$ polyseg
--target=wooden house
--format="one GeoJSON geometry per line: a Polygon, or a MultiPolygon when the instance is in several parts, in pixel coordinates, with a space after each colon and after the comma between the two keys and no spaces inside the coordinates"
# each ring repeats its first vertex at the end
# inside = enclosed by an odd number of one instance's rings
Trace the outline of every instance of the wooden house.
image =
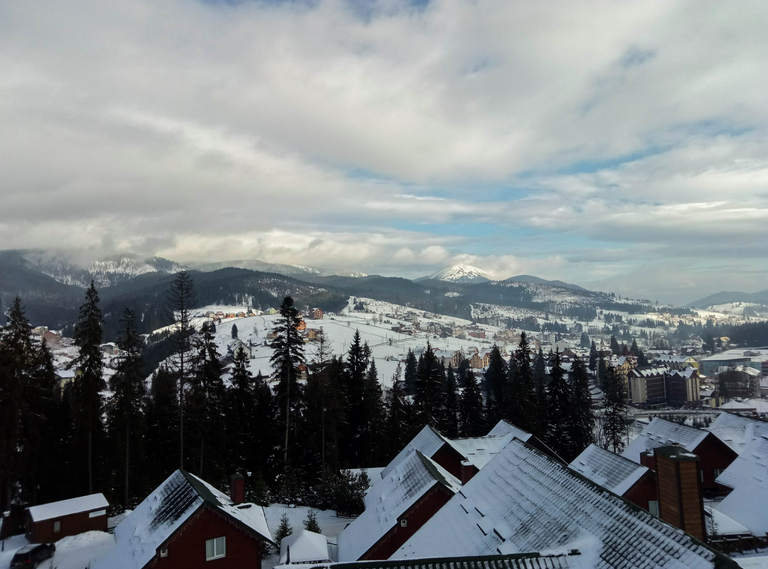
{"type": "Polygon", "coordinates": [[[56,541],[64,537],[75,535],[89,531],[107,531],[107,508],[109,504],[102,493],[89,495],[31,507],[26,510],[26,537],[30,543],[48,543],[56,541]]]}

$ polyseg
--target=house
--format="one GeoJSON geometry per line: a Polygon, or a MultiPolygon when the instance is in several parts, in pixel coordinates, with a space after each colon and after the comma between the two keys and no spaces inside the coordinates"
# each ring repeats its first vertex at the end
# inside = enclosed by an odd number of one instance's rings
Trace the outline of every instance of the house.
{"type": "Polygon", "coordinates": [[[760,397],[760,371],[748,366],[738,366],[720,372],[716,375],[720,393],[723,397],[732,398],[736,397],[745,398],[760,397]]]}
{"type": "Polygon", "coordinates": [[[549,555],[579,550],[581,566],[598,568],[647,569],[660,567],[737,568],[735,562],[678,529],[580,475],[518,439],[513,440],[497,455],[417,532],[392,555],[390,563],[396,567],[395,561],[437,557],[448,558],[469,556],[504,555],[546,551],[549,555]]]}
{"type": "Polygon", "coordinates": [[[117,345],[112,342],[107,342],[109,343],[102,344],[99,348],[101,352],[107,355],[112,355],[114,356],[119,355],[120,351],[117,345]]]}
{"type": "Polygon", "coordinates": [[[574,471],[655,515],[659,515],[656,477],[654,472],[646,467],[592,444],[568,465],[574,471]]]}
{"type": "Polygon", "coordinates": [[[688,367],[693,367],[698,370],[699,365],[698,361],[691,356],[675,355],[664,354],[662,355],[658,355],[654,357],[652,362],[654,365],[667,367],[674,370],[682,370],[688,367]]]}
{"type": "Polygon", "coordinates": [[[324,311],[320,308],[313,308],[310,312],[312,319],[317,320],[322,320],[324,316],[324,311]]]}
{"type": "Polygon", "coordinates": [[[161,568],[165,567],[208,568],[210,561],[216,561],[214,566],[221,569],[248,567],[260,569],[262,544],[273,543],[262,507],[254,504],[241,502],[244,493],[242,477],[233,476],[229,497],[199,478],[182,470],[177,470],[115,527],[115,546],[94,565],[94,569],[140,569],[146,567],[161,568]]]}
{"type": "Polygon", "coordinates": [[[761,435],[753,438],[744,446],[739,457],[717,478],[717,482],[733,490],[721,502],[715,505],[716,510],[747,527],[754,535],[766,535],[768,528],[768,435],[761,435]]]}
{"type": "Polygon", "coordinates": [[[404,543],[454,495],[461,487],[460,481],[431,459],[416,449],[382,477],[381,481],[371,488],[365,497],[365,511],[338,535],[339,561],[386,559],[404,543]]]}
{"type": "Polygon", "coordinates": [[[75,535],[89,531],[107,531],[107,509],[109,504],[103,494],[98,493],[31,507],[26,509],[26,538],[31,543],[47,543],[57,541],[64,537],[75,535]]]}
{"type": "Polygon", "coordinates": [[[735,459],[737,455],[731,448],[720,440],[711,432],[671,422],[657,417],[642,431],[622,453],[623,457],[656,470],[653,455],[647,453],[658,447],[673,445],[677,445],[701,458],[700,471],[700,481],[702,489],[708,491],[721,492],[723,488],[714,481],[735,459]]]}
{"type": "Polygon", "coordinates": [[[319,338],[322,334],[322,330],[320,330],[311,328],[306,330],[306,338],[310,341],[315,341],[319,339],[319,338]]]}
{"type": "Polygon", "coordinates": [[[244,352],[248,359],[254,359],[254,356],[252,348],[239,339],[234,339],[227,345],[228,354],[234,357],[240,352],[244,352]]]}
{"type": "Polygon", "coordinates": [[[307,326],[305,321],[304,320],[300,320],[298,324],[296,326],[296,330],[298,331],[302,331],[306,330],[307,326]]]}
{"type": "Polygon", "coordinates": [[[441,557],[397,560],[356,562],[335,564],[332,569],[585,569],[580,551],[574,550],[566,553],[553,554],[527,553],[507,555],[495,555],[462,557],[441,557]]]}
{"type": "Polygon", "coordinates": [[[720,413],[717,417],[706,429],[714,434],[716,437],[727,445],[739,455],[743,454],[744,448],[754,440],[762,436],[768,437],[768,422],[743,416],[735,415],[731,413],[720,413]]]}
{"type": "Polygon", "coordinates": [[[280,546],[280,556],[279,565],[302,564],[310,564],[331,563],[326,536],[303,529],[282,539],[280,546]]]}

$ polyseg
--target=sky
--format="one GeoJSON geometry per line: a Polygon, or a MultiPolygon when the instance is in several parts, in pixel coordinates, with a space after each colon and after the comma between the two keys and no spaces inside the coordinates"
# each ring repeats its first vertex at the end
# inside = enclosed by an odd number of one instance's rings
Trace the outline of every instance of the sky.
{"type": "Polygon", "coordinates": [[[7,0],[0,5],[0,248],[36,248],[86,252],[94,258],[124,252],[165,257],[182,262],[251,259],[417,278],[456,263],[472,264],[500,279],[523,273],[662,302],[685,303],[721,290],[757,291],[768,288],[768,2],[596,1],[401,0],[221,1],[213,0],[7,0]]]}

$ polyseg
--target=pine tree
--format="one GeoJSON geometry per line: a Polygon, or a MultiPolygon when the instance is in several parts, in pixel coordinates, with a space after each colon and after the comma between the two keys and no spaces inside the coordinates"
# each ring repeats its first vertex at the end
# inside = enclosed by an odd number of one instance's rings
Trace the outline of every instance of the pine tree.
{"type": "Polygon", "coordinates": [[[78,321],[74,328],[74,343],[79,349],[78,355],[70,365],[77,369],[72,388],[73,414],[76,432],[87,442],[87,468],[88,492],[93,494],[93,473],[94,443],[98,444],[98,440],[103,431],[102,416],[102,401],[100,393],[105,387],[103,376],[104,363],[100,347],[102,340],[102,315],[99,305],[99,297],[93,281],[86,293],[86,302],[81,306],[78,321]]]}
{"type": "Polygon", "coordinates": [[[413,351],[409,348],[406,358],[406,363],[404,373],[404,390],[407,395],[414,395],[416,391],[417,373],[418,371],[417,360],[413,351]]]}
{"type": "Polygon", "coordinates": [[[231,335],[232,339],[237,339],[238,337],[238,329],[236,324],[233,324],[231,330],[231,335]]]}
{"type": "Polygon", "coordinates": [[[514,376],[510,378],[509,391],[509,402],[506,406],[506,420],[520,428],[532,433],[536,428],[536,396],[530,354],[530,350],[525,332],[523,332],[515,357],[517,365],[514,376]]]}
{"type": "Polygon", "coordinates": [[[540,347],[535,363],[534,370],[535,400],[534,421],[534,429],[532,432],[541,440],[545,440],[548,421],[548,402],[546,388],[546,362],[542,351],[540,347]]]}
{"type": "Polygon", "coordinates": [[[494,345],[490,354],[488,367],[485,373],[485,381],[487,408],[487,418],[489,423],[494,424],[503,417],[504,395],[508,388],[507,382],[508,378],[507,366],[502,357],[498,346],[494,345]]]}
{"type": "Polygon", "coordinates": [[[454,438],[459,436],[459,426],[458,422],[459,410],[459,402],[457,392],[456,378],[450,362],[446,372],[445,401],[445,414],[443,423],[440,430],[449,438],[454,438]]]}
{"type": "Polygon", "coordinates": [[[465,437],[471,437],[482,436],[486,431],[486,425],[482,393],[473,372],[469,369],[466,379],[467,383],[463,390],[459,406],[459,422],[460,436],[465,437]]]}
{"type": "Polygon", "coordinates": [[[365,381],[364,400],[366,423],[363,433],[362,441],[364,462],[363,466],[369,467],[379,465],[384,458],[383,445],[383,436],[385,421],[385,412],[382,393],[374,358],[371,358],[365,381]]]}
{"type": "Polygon", "coordinates": [[[283,539],[293,533],[293,529],[288,518],[287,512],[283,511],[278,528],[275,533],[275,541],[278,547],[279,548],[283,539]]]}
{"type": "Polygon", "coordinates": [[[613,366],[608,366],[605,373],[604,385],[605,407],[602,429],[606,439],[606,448],[611,448],[615,454],[622,451],[627,430],[626,419],[627,408],[624,395],[625,391],[622,378],[613,366]]]}
{"type": "Polygon", "coordinates": [[[231,385],[226,394],[226,435],[229,456],[228,467],[237,471],[250,471],[252,460],[252,451],[254,447],[252,422],[253,424],[255,414],[254,381],[248,365],[248,356],[244,350],[235,350],[233,365],[230,381],[231,385]]]}
{"type": "Polygon", "coordinates": [[[548,422],[545,440],[548,446],[562,458],[569,462],[574,458],[570,427],[572,423],[571,414],[572,409],[571,392],[561,365],[560,353],[558,349],[554,356],[548,390],[547,414],[548,422]]]}
{"type": "Polygon", "coordinates": [[[178,468],[178,452],[179,437],[178,430],[180,426],[179,415],[180,410],[178,402],[179,395],[178,386],[178,370],[173,370],[162,364],[152,375],[150,397],[147,410],[147,442],[146,446],[147,456],[146,462],[151,480],[161,480],[176,468],[178,468]]]}
{"type": "Polygon", "coordinates": [[[592,341],[590,349],[589,360],[589,364],[588,366],[590,371],[595,372],[597,367],[598,353],[594,341],[592,341]]]}
{"type": "Polygon", "coordinates": [[[179,468],[185,468],[184,457],[185,444],[184,439],[184,424],[185,392],[189,374],[188,353],[191,349],[191,339],[194,333],[191,321],[196,301],[194,282],[187,271],[180,271],[172,281],[167,299],[167,303],[171,321],[175,323],[176,327],[173,336],[174,352],[178,383],[178,408],[179,468]]]}
{"type": "Polygon", "coordinates": [[[369,418],[367,414],[369,410],[366,404],[366,377],[369,364],[369,349],[362,343],[360,334],[358,329],[350,346],[344,366],[344,383],[348,408],[346,442],[343,460],[358,467],[363,465],[367,451],[366,431],[369,418]]]}
{"type": "Polygon", "coordinates": [[[595,417],[592,408],[592,401],[587,370],[580,358],[576,357],[572,363],[571,376],[571,409],[569,430],[572,444],[572,454],[574,458],[594,442],[594,431],[595,417]]]}
{"type": "Polygon", "coordinates": [[[612,334],[610,341],[610,346],[612,353],[616,356],[620,356],[621,354],[621,348],[615,336],[613,335],[612,334]]]}
{"type": "Polygon", "coordinates": [[[410,439],[409,434],[410,405],[407,401],[403,386],[401,367],[399,362],[392,378],[392,390],[390,396],[387,415],[386,436],[386,440],[388,451],[385,460],[387,462],[396,456],[399,451],[403,449],[410,439]]]}
{"type": "Polygon", "coordinates": [[[283,466],[286,473],[289,469],[289,450],[291,446],[290,433],[292,429],[296,430],[299,422],[302,402],[302,394],[298,382],[299,366],[304,364],[303,342],[298,330],[301,319],[291,297],[285,297],[279,311],[280,318],[274,330],[276,336],[271,345],[273,352],[270,361],[274,371],[273,376],[278,382],[277,394],[279,399],[280,409],[280,424],[283,431],[283,466]]]}
{"type": "Polygon", "coordinates": [[[590,340],[589,336],[586,332],[582,332],[580,339],[580,347],[589,349],[590,347],[590,340]]]}
{"type": "Polygon", "coordinates": [[[440,366],[428,341],[423,358],[423,362],[418,371],[417,378],[416,392],[414,400],[417,416],[417,422],[420,427],[431,425],[438,428],[441,423],[444,412],[443,389],[443,378],[440,366]]]}
{"type": "Polygon", "coordinates": [[[131,472],[137,473],[144,456],[144,435],[146,427],[146,390],[144,368],[141,352],[143,341],[137,330],[134,312],[125,308],[121,322],[123,327],[118,338],[118,345],[122,353],[116,372],[110,382],[114,394],[107,409],[107,423],[111,449],[116,452],[111,459],[118,472],[123,472],[123,507],[128,508],[132,506],[130,488],[131,472]]]}
{"type": "Polygon", "coordinates": [[[314,509],[310,508],[307,513],[307,517],[303,524],[305,530],[316,533],[321,533],[322,531],[319,524],[317,520],[317,515],[314,509]]]}

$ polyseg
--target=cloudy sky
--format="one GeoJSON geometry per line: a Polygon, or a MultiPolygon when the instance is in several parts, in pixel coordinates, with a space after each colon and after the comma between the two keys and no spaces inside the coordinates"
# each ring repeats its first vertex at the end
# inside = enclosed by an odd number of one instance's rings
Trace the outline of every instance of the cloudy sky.
{"type": "Polygon", "coordinates": [[[414,277],[460,262],[476,265],[501,278],[528,273],[660,301],[686,302],[721,289],[751,291],[768,288],[768,12],[767,2],[641,1],[548,2],[483,0],[380,1],[372,0],[253,1],[179,0],[9,0],[0,4],[0,248],[54,248],[84,250],[96,256],[127,251],[185,261],[247,258],[414,277]]]}

